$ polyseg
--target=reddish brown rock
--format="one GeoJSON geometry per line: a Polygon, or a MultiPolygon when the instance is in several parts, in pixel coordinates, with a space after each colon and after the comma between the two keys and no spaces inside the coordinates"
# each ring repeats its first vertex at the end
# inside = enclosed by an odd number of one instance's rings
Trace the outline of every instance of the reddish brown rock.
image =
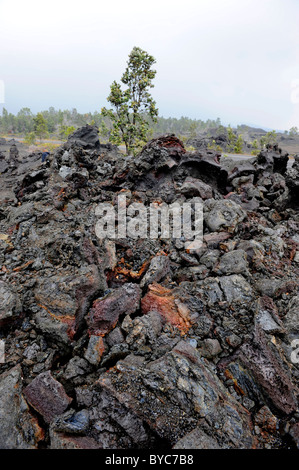
{"type": "Polygon", "coordinates": [[[148,292],[142,300],[141,304],[143,315],[153,310],[157,311],[165,321],[177,327],[183,334],[187,333],[191,326],[190,317],[190,312],[187,306],[181,302],[179,298],[175,296],[175,293],[171,290],[164,287],[159,284],[154,283],[149,286],[148,292]]]}
{"type": "Polygon", "coordinates": [[[87,321],[89,328],[89,333],[93,335],[104,336],[114,328],[121,314],[132,314],[139,308],[141,295],[141,289],[137,284],[129,283],[119,288],[114,290],[105,296],[96,300],[88,314],[87,321]]]}
{"type": "Polygon", "coordinates": [[[41,280],[38,287],[35,292],[35,299],[40,309],[36,316],[36,320],[41,330],[62,342],[68,344],[81,327],[83,319],[94,296],[104,291],[105,287],[105,282],[95,265],[91,265],[82,270],[76,275],[68,273],[61,275],[52,276],[41,280]]]}
{"type": "Polygon", "coordinates": [[[256,424],[263,430],[267,433],[275,433],[277,429],[278,420],[277,419],[271,412],[267,406],[263,406],[258,412],[255,416],[255,424],[256,424]]]}
{"type": "Polygon", "coordinates": [[[145,147],[143,147],[142,151],[150,149],[155,146],[163,148],[168,150],[170,156],[175,156],[180,155],[186,153],[183,142],[173,134],[169,134],[164,136],[163,136],[153,139],[146,144],[145,147]]]}
{"type": "Polygon", "coordinates": [[[37,412],[41,414],[46,422],[50,423],[54,417],[58,416],[66,410],[72,400],[66,393],[61,383],[54,379],[49,371],[38,375],[24,390],[24,396],[29,403],[37,412]]]}

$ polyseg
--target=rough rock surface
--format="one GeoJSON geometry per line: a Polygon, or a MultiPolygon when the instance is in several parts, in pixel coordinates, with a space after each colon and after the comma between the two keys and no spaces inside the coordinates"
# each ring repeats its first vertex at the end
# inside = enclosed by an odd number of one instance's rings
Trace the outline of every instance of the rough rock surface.
{"type": "MultiPolygon", "coordinates": [[[[116,147],[100,144],[96,128],[87,125],[77,131],[42,164],[40,155],[16,155],[12,147],[10,162],[0,156],[0,339],[5,351],[0,367],[0,448],[99,449],[188,449],[259,448],[290,449],[299,447],[298,387],[299,369],[294,343],[299,348],[299,304],[298,279],[299,269],[298,158],[289,166],[288,156],[275,147],[266,149],[249,161],[222,161],[218,152],[208,149],[204,140],[195,152],[187,152],[182,142],[174,135],[167,135],[150,141],[135,159],[121,154],[116,147]],[[120,196],[126,196],[126,206],[163,208],[165,203],[181,208],[186,203],[203,204],[203,243],[188,249],[190,239],[183,233],[175,237],[159,233],[155,236],[98,237],[95,229],[98,219],[96,209],[101,202],[117,210],[120,196]]],[[[136,221],[129,210],[126,221],[133,226],[136,221]]],[[[136,226],[148,219],[144,215],[136,226]]]]}

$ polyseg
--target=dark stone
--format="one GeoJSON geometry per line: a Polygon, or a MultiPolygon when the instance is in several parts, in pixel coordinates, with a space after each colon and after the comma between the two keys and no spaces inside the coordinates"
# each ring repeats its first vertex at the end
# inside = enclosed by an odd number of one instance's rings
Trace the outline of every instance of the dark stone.
{"type": "Polygon", "coordinates": [[[120,316],[125,313],[130,314],[134,313],[139,308],[141,296],[141,292],[140,287],[136,284],[129,283],[121,287],[112,291],[105,296],[94,301],[93,305],[87,317],[87,323],[91,334],[103,336],[110,332],[115,326],[120,316]]]}
{"type": "Polygon", "coordinates": [[[37,376],[24,390],[24,394],[26,399],[35,410],[42,415],[45,421],[49,423],[57,416],[63,413],[70,404],[72,400],[66,393],[61,383],[54,379],[49,371],[48,371],[37,376]]]}
{"type": "Polygon", "coordinates": [[[69,149],[73,146],[81,147],[85,149],[100,149],[100,143],[98,134],[98,130],[96,126],[87,125],[80,128],[75,131],[68,137],[67,146],[69,149]]]}

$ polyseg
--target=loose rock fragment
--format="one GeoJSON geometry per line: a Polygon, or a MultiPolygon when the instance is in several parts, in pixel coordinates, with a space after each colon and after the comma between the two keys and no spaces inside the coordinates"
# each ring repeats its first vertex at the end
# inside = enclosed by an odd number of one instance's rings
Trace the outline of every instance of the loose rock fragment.
{"type": "Polygon", "coordinates": [[[87,321],[90,333],[100,336],[103,336],[110,332],[115,326],[120,316],[125,313],[130,314],[134,313],[139,308],[141,296],[141,292],[140,288],[137,284],[129,283],[121,287],[112,291],[102,298],[96,300],[88,314],[87,321]]]}
{"type": "Polygon", "coordinates": [[[25,398],[34,409],[43,416],[44,420],[48,423],[52,421],[54,417],[58,416],[64,412],[72,401],[72,400],[66,393],[61,383],[54,379],[49,371],[38,375],[24,390],[25,398]]]}

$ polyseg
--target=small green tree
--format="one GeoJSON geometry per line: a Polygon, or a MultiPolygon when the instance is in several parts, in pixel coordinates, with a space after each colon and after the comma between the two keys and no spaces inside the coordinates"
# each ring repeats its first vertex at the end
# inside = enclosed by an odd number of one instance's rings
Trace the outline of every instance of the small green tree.
{"type": "Polygon", "coordinates": [[[298,128],[296,126],[292,126],[294,127],[291,127],[289,131],[289,135],[292,137],[294,137],[298,135],[298,128]]]}
{"type": "Polygon", "coordinates": [[[259,148],[257,139],[254,139],[251,145],[252,145],[252,149],[251,154],[253,155],[257,155],[259,152],[259,148]]]}
{"type": "Polygon", "coordinates": [[[275,130],[267,132],[264,136],[263,135],[260,139],[260,144],[262,149],[263,148],[268,145],[275,145],[273,144],[277,143],[277,134],[275,130]]]}
{"type": "Polygon", "coordinates": [[[73,126],[71,126],[63,125],[63,124],[59,126],[59,135],[62,140],[66,140],[70,134],[71,134],[77,129],[73,126]]]}
{"type": "Polygon", "coordinates": [[[189,127],[189,137],[191,138],[195,138],[197,134],[197,129],[198,125],[197,125],[196,121],[192,121],[189,127]]]}
{"type": "Polygon", "coordinates": [[[155,58],[138,47],[134,47],[129,56],[126,69],[121,79],[122,83],[128,87],[123,91],[120,84],[114,81],[110,88],[110,94],[107,99],[109,103],[113,106],[113,109],[102,108],[102,115],[108,117],[112,120],[113,126],[109,140],[118,145],[124,142],[127,154],[131,153],[135,154],[137,149],[136,146],[145,142],[149,126],[148,117],[154,122],[157,122],[158,110],[155,103],[148,90],[153,87],[152,81],[156,75],[156,71],[152,70],[152,66],[155,62],[155,58]]]}
{"type": "Polygon", "coordinates": [[[228,144],[227,148],[229,152],[234,152],[234,150],[237,138],[236,134],[233,131],[230,125],[227,128],[228,144]]]}
{"type": "Polygon", "coordinates": [[[43,113],[38,113],[36,117],[34,119],[33,117],[34,127],[34,131],[35,133],[39,138],[41,142],[42,138],[48,136],[48,132],[47,123],[45,119],[42,114],[43,113]]]}
{"type": "Polygon", "coordinates": [[[65,132],[65,136],[66,138],[76,130],[77,129],[73,126],[69,126],[69,128],[68,126],[65,132]]]}
{"type": "Polygon", "coordinates": [[[237,139],[235,143],[234,150],[234,152],[238,154],[242,154],[243,152],[243,141],[242,134],[240,134],[237,139]]]}
{"type": "Polygon", "coordinates": [[[25,135],[25,137],[24,142],[28,144],[29,145],[34,145],[36,142],[36,136],[34,132],[30,132],[25,135]]]}

